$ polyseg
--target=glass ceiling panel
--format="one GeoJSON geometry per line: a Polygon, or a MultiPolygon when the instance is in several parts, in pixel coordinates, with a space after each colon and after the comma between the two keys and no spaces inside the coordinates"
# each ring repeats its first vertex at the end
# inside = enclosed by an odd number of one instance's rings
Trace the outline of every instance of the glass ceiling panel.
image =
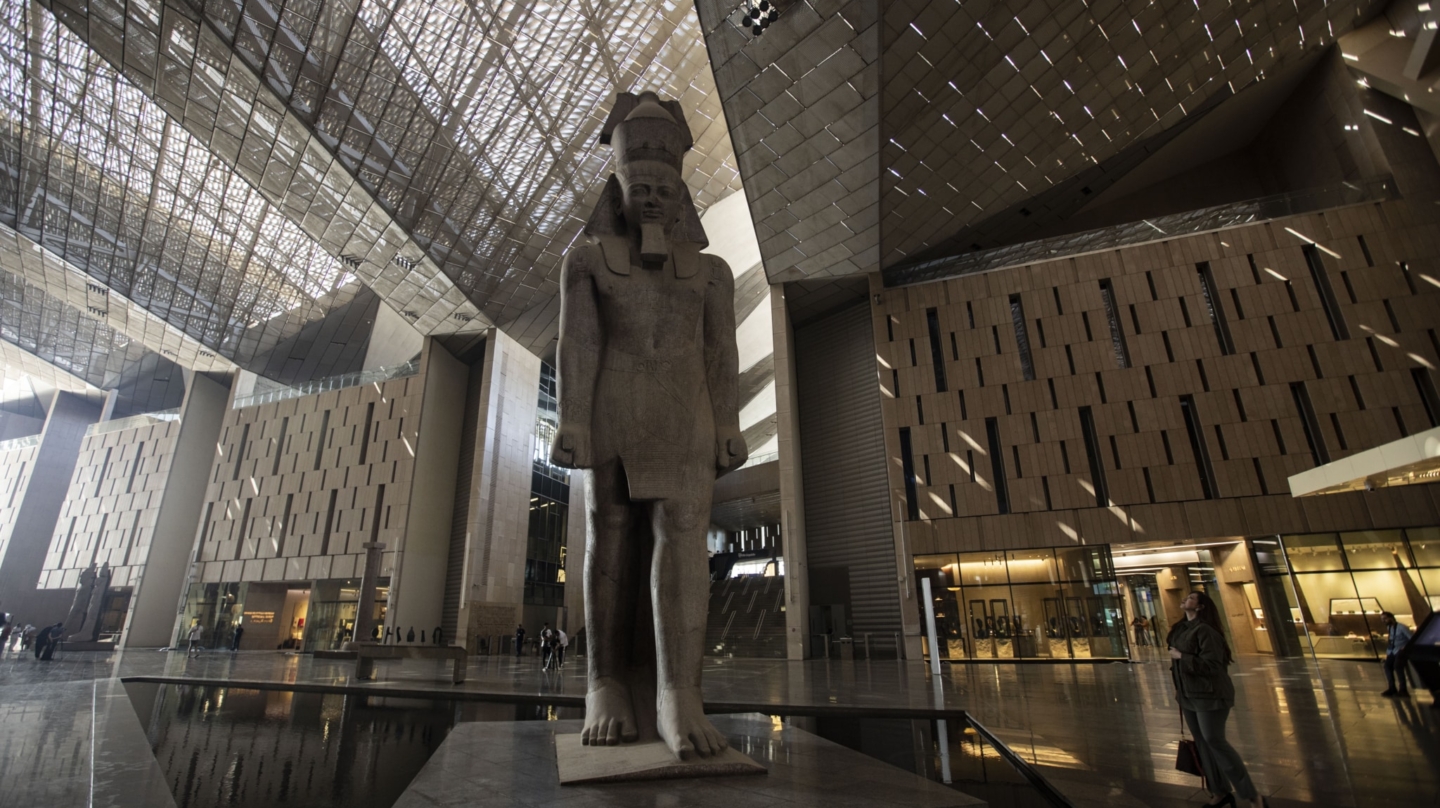
{"type": "Polygon", "coordinates": [[[353,278],[346,268],[168,116],[154,101],[122,78],[89,46],[38,6],[12,2],[0,12],[0,159],[9,170],[0,179],[0,216],[19,231],[207,346],[241,364],[349,298],[335,293],[353,278]],[[244,339],[248,330],[263,330],[264,337],[244,339]]]}

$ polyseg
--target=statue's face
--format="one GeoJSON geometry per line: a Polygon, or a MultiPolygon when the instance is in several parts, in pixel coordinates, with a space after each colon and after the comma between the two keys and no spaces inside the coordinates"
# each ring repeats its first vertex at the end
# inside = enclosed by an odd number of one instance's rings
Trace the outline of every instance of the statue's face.
{"type": "Polygon", "coordinates": [[[633,228],[643,224],[662,224],[667,234],[679,220],[684,193],[679,176],[674,171],[658,165],[659,170],[647,166],[636,170],[628,171],[621,181],[623,212],[627,224],[633,228]]]}

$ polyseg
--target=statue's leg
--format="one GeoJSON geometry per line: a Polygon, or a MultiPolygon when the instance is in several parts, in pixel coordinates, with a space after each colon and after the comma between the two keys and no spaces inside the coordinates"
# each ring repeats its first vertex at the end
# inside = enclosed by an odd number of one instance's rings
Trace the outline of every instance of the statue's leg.
{"type": "Polygon", "coordinates": [[[584,596],[589,636],[586,711],[582,743],[592,745],[613,745],[639,737],[626,674],[635,601],[644,582],[638,578],[630,533],[636,507],[630,502],[626,482],[618,461],[613,461],[591,471],[588,488],[587,514],[589,531],[584,568],[584,596]]]}
{"type": "Polygon", "coordinates": [[[696,495],[656,502],[652,514],[655,541],[651,577],[658,669],[658,731],[673,753],[682,760],[719,753],[728,743],[704,715],[701,680],[709,591],[706,537],[709,521],[712,487],[708,484],[696,495]]]}

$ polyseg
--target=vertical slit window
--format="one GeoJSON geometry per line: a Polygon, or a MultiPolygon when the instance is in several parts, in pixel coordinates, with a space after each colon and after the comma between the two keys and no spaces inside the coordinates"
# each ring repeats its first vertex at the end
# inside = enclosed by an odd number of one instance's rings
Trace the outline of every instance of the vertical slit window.
{"type": "Polygon", "coordinates": [[[248,436],[250,429],[250,423],[243,426],[241,438],[236,450],[235,464],[233,469],[232,480],[237,480],[239,479],[248,444],[248,436]]]}
{"type": "Polygon", "coordinates": [[[1215,499],[1218,495],[1213,469],[1204,438],[1203,430],[1193,396],[1182,396],[1180,400],[1182,413],[1198,471],[1204,499],[1215,499]]]}
{"type": "Polygon", "coordinates": [[[138,470],[143,460],[144,447],[145,445],[144,441],[140,441],[137,445],[136,453],[132,463],[126,489],[126,493],[132,493],[134,484],[138,470]]]}
{"type": "Polygon", "coordinates": [[[1330,457],[1317,421],[1308,391],[1304,382],[1290,384],[1290,388],[1297,411],[1302,420],[1306,440],[1316,466],[1330,462],[1330,457]]]}
{"type": "Polygon", "coordinates": [[[1212,271],[1209,262],[1202,262],[1196,265],[1206,306],[1211,319],[1222,354],[1229,355],[1234,354],[1234,343],[1225,317],[1212,271]]]}
{"type": "Polygon", "coordinates": [[[1022,298],[1020,294],[1010,294],[1009,303],[1016,340],[1018,345],[1023,376],[1025,380],[1035,380],[1035,375],[1027,327],[1024,314],[1022,298]]]}
{"type": "Polygon", "coordinates": [[[997,501],[998,513],[1003,514],[1011,513],[1006,476],[997,418],[992,417],[986,419],[986,430],[992,469],[993,483],[997,501]]]}
{"type": "MultiPolygon", "coordinates": [[[[105,454],[96,483],[96,487],[94,496],[98,498],[103,495],[103,486],[105,478],[108,473],[108,467],[111,457],[113,447],[106,447],[105,454]]],[[[238,472],[238,463],[237,465],[237,474],[238,472]]]]}
{"type": "Polygon", "coordinates": [[[212,502],[206,504],[205,514],[201,524],[199,540],[196,543],[196,549],[193,561],[197,563],[202,561],[204,546],[208,535],[213,529],[212,519],[214,503],[212,502]]]}
{"type": "Polygon", "coordinates": [[[929,308],[927,312],[927,320],[929,331],[930,347],[937,392],[944,392],[948,391],[940,329],[938,318],[938,312],[936,308],[929,308]]]}
{"type": "Polygon", "coordinates": [[[1437,396],[1437,390],[1427,370],[1423,368],[1412,368],[1411,374],[1424,406],[1431,427],[1440,427],[1440,396],[1437,396]]]}
{"type": "Polygon", "coordinates": [[[919,521],[918,499],[915,470],[913,460],[910,428],[901,428],[899,437],[906,498],[907,521],[919,521]]]}
{"type": "Polygon", "coordinates": [[[330,414],[328,409],[323,412],[320,430],[318,434],[315,460],[314,465],[314,470],[319,470],[321,466],[322,462],[328,429],[328,425],[330,414]]]}
{"type": "Polygon", "coordinates": [[[1130,358],[1123,331],[1117,312],[1117,306],[1112,285],[1110,279],[1104,279],[1099,282],[1100,289],[1111,334],[1113,350],[1118,367],[1128,369],[1131,365],[1130,358]]]}
{"type": "Polygon", "coordinates": [[[244,503],[242,514],[238,527],[238,534],[236,537],[234,560],[241,560],[244,548],[245,540],[250,535],[249,524],[250,514],[253,502],[253,498],[247,498],[244,503]]]}
{"type": "Polygon", "coordinates": [[[1079,413],[1082,433],[1097,507],[1107,507],[1109,503],[1108,488],[1106,480],[1091,408],[1081,406],[1079,413]]]}
{"type": "Polygon", "coordinates": [[[320,555],[324,556],[329,554],[330,541],[335,518],[335,514],[338,495],[338,489],[332,489],[327,510],[326,520],[322,536],[322,543],[320,551],[320,555]]]}
{"type": "Polygon", "coordinates": [[[1320,297],[1332,335],[1336,340],[1349,339],[1348,327],[1344,319],[1337,299],[1318,250],[1313,243],[1302,248],[1312,278],[1320,297]]]}
{"type": "Polygon", "coordinates": [[[277,539],[275,556],[278,558],[284,557],[286,539],[290,528],[290,524],[294,494],[287,494],[279,534],[277,539]]]}
{"type": "Polygon", "coordinates": [[[289,417],[283,418],[275,448],[275,453],[272,471],[272,475],[278,475],[280,470],[280,462],[285,450],[285,444],[288,427],[289,417]]]}

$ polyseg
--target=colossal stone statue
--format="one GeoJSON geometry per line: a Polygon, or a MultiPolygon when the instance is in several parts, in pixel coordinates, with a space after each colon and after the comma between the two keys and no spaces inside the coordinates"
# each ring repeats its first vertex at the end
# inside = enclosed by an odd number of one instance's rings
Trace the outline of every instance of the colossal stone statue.
{"type": "Polygon", "coordinates": [[[720,753],[728,744],[702,712],[701,672],[708,599],[707,533],[715,477],[743,465],[749,453],[739,428],[733,275],[723,259],[699,253],[708,243],[680,169],[692,139],[679,104],[648,93],[620,93],[600,139],[615,148],[616,168],[583,232],[590,238],[567,254],[562,271],[559,346],[559,426],[552,453],[555,465],[588,470],[587,530],[584,587],[589,643],[586,715],[581,741],[590,745],[612,745],[658,736],[680,761],[720,753]]]}

